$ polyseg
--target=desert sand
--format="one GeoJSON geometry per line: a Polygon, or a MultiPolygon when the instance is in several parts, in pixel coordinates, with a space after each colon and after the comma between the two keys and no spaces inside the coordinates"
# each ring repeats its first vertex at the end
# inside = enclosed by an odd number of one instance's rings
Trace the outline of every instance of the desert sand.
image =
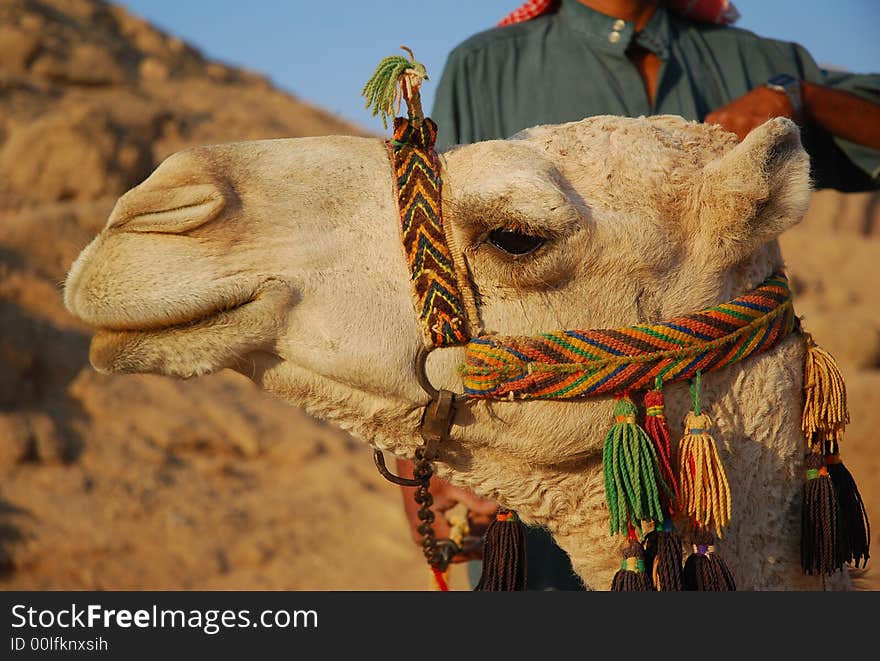
{"type": "MultiPolygon", "coordinates": [[[[190,145],[263,138],[363,133],[357,128],[276,88],[262,75],[207,60],[197,50],[116,6],[92,0],[9,0],[0,4],[0,589],[157,589],[422,590],[429,584],[420,551],[410,541],[398,489],[377,475],[367,447],[287,404],[262,393],[246,379],[228,372],[187,382],[154,376],[101,376],[88,365],[89,330],[65,313],[60,286],[73,259],[102,227],[117,197],[144,178],[165,156],[190,145]]],[[[853,420],[842,455],[859,483],[870,514],[880,516],[880,291],[880,193],[844,194],[815,192],[809,215],[781,241],[803,323],[839,361],[847,379],[853,420]]],[[[868,570],[853,572],[859,589],[880,589],[880,569],[870,563],[868,570]]],[[[456,589],[466,589],[464,570],[457,567],[451,581],[456,589]]],[[[879,522],[872,536],[877,549],[879,522]]]]}

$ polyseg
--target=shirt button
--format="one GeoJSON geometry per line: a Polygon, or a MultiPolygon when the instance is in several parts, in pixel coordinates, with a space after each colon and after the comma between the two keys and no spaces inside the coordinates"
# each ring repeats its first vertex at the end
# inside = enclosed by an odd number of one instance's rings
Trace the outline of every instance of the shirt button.
{"type": "Polygon", "coordinates": [[[617,19],[614,23],[613,25],[613,29],[617,31],[620,31],[624,29],[626,25],[625,21],[621,19],[617,19]]]}
{"type": "Polygon", "coordinates": [[[613,44],[615,44],[619,42],[621,38],[621,36],[620,32],[616,31],[612,31],[609,35],[608,37],[609,41],[613,44]]]}

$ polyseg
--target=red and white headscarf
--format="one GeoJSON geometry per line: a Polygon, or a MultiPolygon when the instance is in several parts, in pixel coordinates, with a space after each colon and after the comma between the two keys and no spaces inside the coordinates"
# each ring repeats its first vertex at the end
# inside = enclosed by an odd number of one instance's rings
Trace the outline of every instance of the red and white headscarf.
{"type": "MultiPolygon", "coordinates": [[[[724,25],[732,24],[741,16],[730,0],[666,0],[665,4],[673,12],[696,22],[708,23],[724,25]]],[[[503,18],[497,25],[502,26],[528,21],[541,15],[555,8],[559,0],[529,0],[503,18]]]]}

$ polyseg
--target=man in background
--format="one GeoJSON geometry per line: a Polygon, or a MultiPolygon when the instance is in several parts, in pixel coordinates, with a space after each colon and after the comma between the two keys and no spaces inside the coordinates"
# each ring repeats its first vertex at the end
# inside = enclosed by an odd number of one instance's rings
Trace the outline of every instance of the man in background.
{"type": "Polygon", "coordinates": [[[745,30],[689,20],[671,7],[727,4],[719,0],[579,0],[545,0],[526,4],[543,7],[543,12],[528,20],[499,27],[471,37],[451,52],[441,77],[432,114],[439,127],[438,147],[506,137],[538,124],[557,124],[603,114],[630,116],[670,114],[721,125],[743,138],[750,130],[773,116],[787,116],[801,124],[804,144],[812,159],[817,187],[849,191],[874,189],[880,182],[880,75],[822,71],[806,50],[797,44],[763,38],[745,30]]]}
{"type": "MultiPolygon", "coordinates": [[[[441,77],[431,115],[439,126],[438,149],[471,142],[505,138],[534,125],[563,123],[603,114],[630,116],[673,114],[692,120],[719,124],[740,137],[772,117],[786,116],[800,124],[803,144],[810,155],[814,185],[848,192],[880,189],[880,75],[823,71],[801,45],[764,38],[726,25],[736,19],[735,9],[725,0],[531,0],[500,22],[499,26],[471,37],[451,51],[441,77]]],[[[530,589],[583,589],[564,552],[540,529],[528,530],[528,581],[530,589]]],[[[475,525],[485,525],[495,505],[438,479],[431,484],[438,514],[438,536],[444,536],[443,512],[460,500],[469,506],[475,525]]],[[[409,494],[404,493],[407,512],[413,531],[418,522],[409,494]]],[[[400,473],[411,474],[411,463],[398,461],[400,473]]]]}

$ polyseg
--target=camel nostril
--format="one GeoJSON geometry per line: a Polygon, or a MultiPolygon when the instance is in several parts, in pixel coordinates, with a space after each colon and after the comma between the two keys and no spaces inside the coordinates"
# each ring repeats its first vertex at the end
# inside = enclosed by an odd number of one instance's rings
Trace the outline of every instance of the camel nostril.
{"type": "Polygon", "coordinates": [[[110,216],[108,228],[118,229],[135,232],[155,232],[182,233],[196,228],[214,219],[226,207],[226,199],[220,189],[212,184],[194,184],[164,188],[143,188],[143,184],[128,192],[119,199],[110,216]]]}

